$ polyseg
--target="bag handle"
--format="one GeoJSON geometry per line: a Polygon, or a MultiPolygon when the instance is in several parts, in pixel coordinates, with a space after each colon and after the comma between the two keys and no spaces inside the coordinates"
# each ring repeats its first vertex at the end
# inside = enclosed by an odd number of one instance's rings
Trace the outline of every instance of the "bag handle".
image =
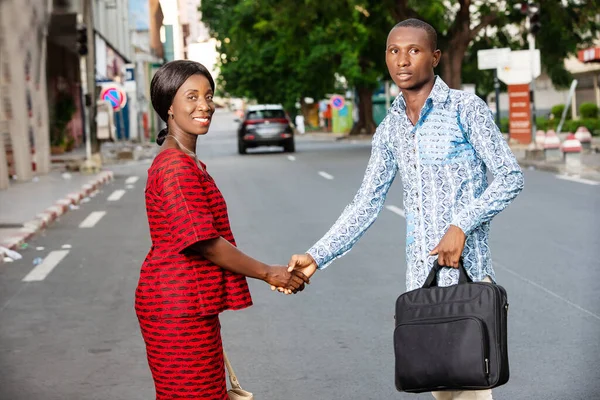
{"type": "MultiPolygon", "coordinates": [[[[430,272],[425,282],[422,287],[423,288],[437,287],[437,275],[439,271],[443,268],[453,268],[451,267],[447,267],[439,265],[438,260],[436,259],[430,272]]],[[[471,283],[472,279],[468,275],[464,267],[463,261],[461,256],[459,263],[459,279],[458,284],[466,283],[471,283]]]]}
{"type": "Polygon", "coordinates": [[[230,362],[225,351],[223,350],[224,359],[226,368],[227,369],[232,389],[242,389],[240,385],[236,375],[230,362]]]}

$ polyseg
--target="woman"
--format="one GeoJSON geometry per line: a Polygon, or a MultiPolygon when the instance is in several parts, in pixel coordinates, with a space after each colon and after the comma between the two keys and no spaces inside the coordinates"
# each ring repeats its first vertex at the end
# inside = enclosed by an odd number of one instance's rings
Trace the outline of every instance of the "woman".
{"type": "Polygon", "coordinates": [[[288,294],[302,289],[307,278],[300,273],[290,274],[285,266],[269,266],[248,256],[237,249],[230,227],[225,201],[203,163],[195,157],[196,138],[207,133],[215,110],[213,99],[215,84],[210,74],[202,64],[186,60],[167,63],[157,71],[151,82],[151,99],[154,109],[167,124],[167,128],[160,132],[156,142],[163,147],[149,169],[145,196],[152,246],[143,264],[137,289],[135,306],[146,348],[148,360],[155,384],[157,399],[183,398],[221,400],[227,399],[223,354],[218,313],[227,310],[240,310],[252,304],[246,277],[261,279],[273,286],[285,288],[288,294]]]}

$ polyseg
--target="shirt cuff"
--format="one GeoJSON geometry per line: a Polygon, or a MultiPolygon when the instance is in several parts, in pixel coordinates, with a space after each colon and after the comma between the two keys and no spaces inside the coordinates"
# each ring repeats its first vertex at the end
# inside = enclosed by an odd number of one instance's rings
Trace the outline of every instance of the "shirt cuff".
{"type": "Polygon", "coordinates": [[[305,252],[312,257],[317,265],[317,269],[320,270],[327,268],[333,261],[333,259],[329,259],[325,254],[324,248],[319,251],[318,247],[314,246],[305,252]]]}
{"type": "Polygon", "coordinates": [[[462,230],[465,235],[465,236],[469,236],[474,229],[468,218],[454,218],[450,224],[458,227],[462,230]]]}

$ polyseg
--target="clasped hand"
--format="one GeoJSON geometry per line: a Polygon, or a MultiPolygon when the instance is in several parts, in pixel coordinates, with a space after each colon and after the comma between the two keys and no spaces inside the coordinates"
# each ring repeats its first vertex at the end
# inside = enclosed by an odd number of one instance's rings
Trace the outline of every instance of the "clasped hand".
{"type": "Polygon", "coordinates": [[[289,294],[296,293],[303,290],[306,284],[310,283],[309,277],[300,271],[296,270],[291,270],[285,266],[272,266],[269,271],[265,281],[273,287],[279,288],[282,293],[289,294]]]}
{"type": "Polygon", "coordinates": [[[291,291],[287,288],[281,285],[271,284],[271,289],[288,294],[295,293],[304,289],[304,283],[310,284],[310,278],[315,272],[317,268],[317,265],[313,258],[308,254],[294,254],[288,263],[287,272],[291,274],[298,274],[304,281],[301,287],[296,291],[291,291]]]}

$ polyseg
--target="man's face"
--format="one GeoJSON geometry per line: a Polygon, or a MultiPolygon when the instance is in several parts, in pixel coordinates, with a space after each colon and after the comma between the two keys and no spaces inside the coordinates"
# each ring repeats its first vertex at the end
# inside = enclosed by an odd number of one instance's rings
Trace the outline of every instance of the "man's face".
{"type": "Polygon", "coordinates": [[[438,65],[441,54],[439,50],[432,50],[432,46],[426,31],[424,29],[409,27],[400,27],[392,30],[388,36],[386,50],[386,62],[388,70],[395,84],[402,90],[410,91],[419,89],[426,83],[433,79],[434,75],[433,69],[438,65]]]}

